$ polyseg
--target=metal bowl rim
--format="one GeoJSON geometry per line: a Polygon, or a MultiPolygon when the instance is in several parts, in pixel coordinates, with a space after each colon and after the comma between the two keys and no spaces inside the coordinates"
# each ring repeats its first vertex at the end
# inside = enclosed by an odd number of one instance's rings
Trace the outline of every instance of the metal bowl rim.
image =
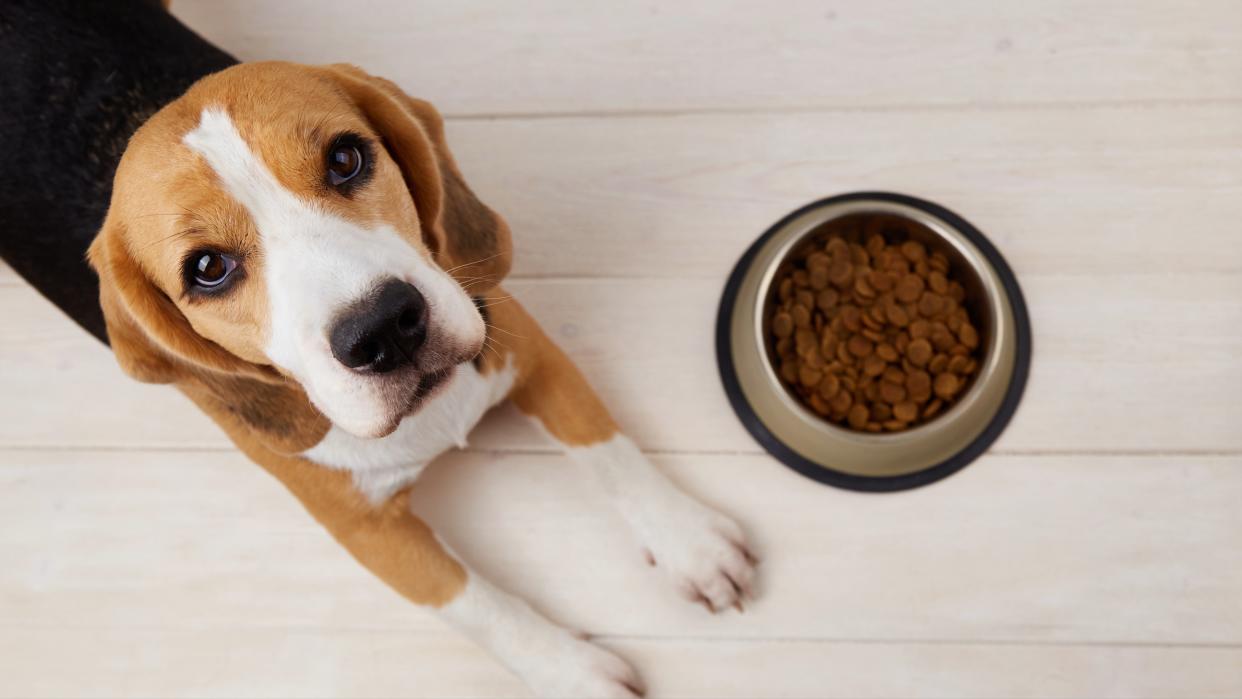
{"type": "MultiPolygon", "coordinates": [[[[763,273],[759,286],[760,299],[770,292],[775,274],[788,255],[809,236],[814,235],[820,226],[844,217],[869,213],[878,213],[909,218],[929,229],[948,244],[955,245],[959,242],[950,232],[939,230],[942,225],[952,227],[952,223],[939,219],[923,209],[917,209],[928,221],[912,217],[900,209],[915,209],[907,205],[877,199],[841,201],[814,207],[806,212],[839,208],[843,210],[806,225],[805,229],[789,236],[763,273]]],[[[926,428],[951,420],[964,413],[983,391],[985,381],[975,381],[965,395],[953,402],[949,409],[927,422],[897,433],[867,433],[836,425],[823,419],[784,391],[774,366],[769,362],[763,367],[770,384],[781,388],[781,402],[818,430],[830,434],[835,438],[879,445],[917,441],[926,428]]],[[[989,312],[995,315],[987,343],[988,353],[981,361],[980,377],[987,377],[999,361],[1000,348],[999,341],[1000,330],[996,325],[1003,313],[1001,308],[1006,302],[1002,292],[985,284],[989,312]]],[[[762,334],[763,301],[756,304],[754,323],[757,336],[762,334]]],[[[982,258],[984,265],[991,262],[965,234],[960,235],[982,258]]],[[[971,273],[983,280],[987,272],[972,268],[971,273]]],[[[785,226],[778,226],[772,236],[785,232],[785,226]]],[[[999,278],[999,273],[993,268],[993,272],[999,278]]]]}
{"type": "Polygon", "coordinates": [[[827,197],[810,203],[782,217],[753,242],[739,259],[727,280],[718,310],[716,329],[716,352],[720,376],[731,405],[746,429],[764,449],[785,465],[808,478],[837,487],[864,492],[892,492],[922,486],[950,476],[979,457],[999,436],[1011,419],[1023,394],[1029,374],[1032,346],[1029,316],[1023,295],[1013,272],[999,252],[981,232],[966,220],[940,205],[908,195],[879,191],[863,191],[827,197]],[[742,392],[733,362],[730,330],[739,287],[758,251],[790,222],[816,209],[848,202],[868,202],[898,204],[916,209],[945,222],[973,244],[994,268],[1013,317],[1015,338],[1015,366],[1000,406],[987,425],[972,442],[944,461],[914,472],[895,476],[865,476],[837,471],[814,462],[794,451],[774,436],[757,416],[742,392]]]}

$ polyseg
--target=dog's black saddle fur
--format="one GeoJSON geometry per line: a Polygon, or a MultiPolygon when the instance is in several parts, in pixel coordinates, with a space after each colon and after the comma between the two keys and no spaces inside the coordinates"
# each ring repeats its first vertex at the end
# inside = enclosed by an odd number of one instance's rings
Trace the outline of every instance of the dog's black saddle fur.
{"type": "Polygon", "coordinates": [[[105,327],[98,302],[98,281],[85,262],[85,252],[102,223],[108,207],[115,169],[132,133],[156,111],[179,96],[197,79],[235,64],[236,60],[196,35],[167,12],[157,0],[0,0],[0,155],[4,176],[0,184],[0,257],[83,328],[106,343],[105,327]]]}

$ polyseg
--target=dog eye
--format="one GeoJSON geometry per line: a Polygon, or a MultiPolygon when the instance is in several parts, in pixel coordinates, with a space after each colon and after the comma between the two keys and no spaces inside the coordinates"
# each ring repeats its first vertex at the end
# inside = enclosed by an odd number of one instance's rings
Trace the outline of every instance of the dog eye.
{"type": "Polygon", "coordinates": [[[338,143],[329,150],[327,157],[328,180],[331,184],[338,187],[357,177],[363,169],[365,162],[364,154],[358,146],[347,143],[338,143]]]}
{"type": "Polygon", "coordinates": [[[192,254],[187,261],[186,275],[196,286],[206,289],[211,289],[221,285],[237,267],[237,261],[233,257],[220,253],[208,251],[201,251],[192,254]]]}

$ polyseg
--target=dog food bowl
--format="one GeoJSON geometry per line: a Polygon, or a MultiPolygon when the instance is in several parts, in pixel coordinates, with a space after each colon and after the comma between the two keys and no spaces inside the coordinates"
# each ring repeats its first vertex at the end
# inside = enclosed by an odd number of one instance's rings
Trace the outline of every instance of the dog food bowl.
{"type": "Polygon", "coordinates": [[[825,198],[794,211],[767,230],[742,256],[728,279],[719,309],[716,333],[717,356],[722,380],[734,410],[753,437],[778,460],[803,475],[826,484],[854,490],[878,492],[910,489],[942,479],[972,462],[999,436],[1015,411],[1027,380],[1031,351],[1031,334],[1026,307],[1014,274],[994,246],[966,220],[936,204],[900,194],[863,192],[825,198]],[[954,275],[966,289],[966,305],[980,334],[980,368],[969,387],[950,407],[930,421],[905,431],[879,434],[856,431],[827,422],[804,405],[783,385],[769,356],[767,318],[774,294],[773,281],[783,261],[809,237],[819,234],[827,223],[857,216],[879,215],[901,219],[911,238],[947,255],[954,275]]]}

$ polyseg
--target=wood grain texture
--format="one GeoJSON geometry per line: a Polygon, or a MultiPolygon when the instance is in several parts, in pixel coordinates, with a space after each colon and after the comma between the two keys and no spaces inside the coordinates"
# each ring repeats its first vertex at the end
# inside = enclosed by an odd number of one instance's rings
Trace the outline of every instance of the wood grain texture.
{"type": "Polygon", "coordinates": [[[1242,106],[1178,106],[1141,109],[1112,107],[1001,112],[904,110],[892,113],[701,115],[670,117],[451,122],[448,131],[463,170],[479,194],[510,221],[517,242],[515,273],[526,276],[724,277],[752,240],[786,213],[810,201],[849,191],[889,190],[925,197],[953,209],[987,234],[1019,274],[1149,274],[1168,270],[1242,273],[1242,252],[1225,222],[1238,214],[1242,191],[1242,106]]]}
{"type": "MultiPolygon", "coordinates": [[[[861,643],[807,640],[702,642],[679,639],[603,639],[604,644],[647,670],[651,696],[723,699],[779,696],[790,699],[1119,699],[1174,696],[1202,699],[1233,699],[1241,682],[1242,650],[1231,648],[1189,648],[979,644],[861,643]]],[[[407,696],[484,699],[528,697],[520,683],[458,635],[364,630],[201,630],[116,628],[90,635],[53,628],[29,629],[0,639],[0,666],[9,682],[0,687],[0,697],[16,699],[135,696],[214,698],[390,697],[407,696]]]]}
{"type": "MultiPolygon", "coordinates": [[[[1213,546],[1242,530],[1242,457],[1160,457],[990,456],[941,485],[891,497],[850,494],[815,485],[758,455],[688,455],[656,457],[679,483],[742,520],[763,559],[760,601],[744,615],[713,616],[681,600],[643,560],[592,481],[560,455],[459,453],[444,458],[415,489],[414,508],[474,567],[561,620],[594,633],[616,636],[884,641],[921,640],[1242,645],[1242,608],[1233,603],[1242,584],[1242,548],[1213,546]]],[[[263,472],[235,453],[5,451],[0,451],[0,538],[7,557],[0,579],[4,600],[0,623],[16,627],[354,628],[433,631],[439,626],[368,576],[263,472]]]]}
{"type": "Polygon", "coordinates": [[[1242,97],[1242,14],[1232,0],[1199,0],[1187,3],[1076,2],[1069,0],[999,4],[978,0],[930,4],[907,0],[832,5],[806,0],[767,3],[703,0],[683,2],[603,3],[548,0],[521,3],[372,1],[357,3],[296,2],[256,3],[243,0],[178,0],[173,11],[193,28],[244,60],[284,59],[305,62],[352,61],[418,91],[453,114],[661,111],[717,109],[753,110],[928,105],[993,105],[1115,101],[1234,99],[1242,97]]]}

